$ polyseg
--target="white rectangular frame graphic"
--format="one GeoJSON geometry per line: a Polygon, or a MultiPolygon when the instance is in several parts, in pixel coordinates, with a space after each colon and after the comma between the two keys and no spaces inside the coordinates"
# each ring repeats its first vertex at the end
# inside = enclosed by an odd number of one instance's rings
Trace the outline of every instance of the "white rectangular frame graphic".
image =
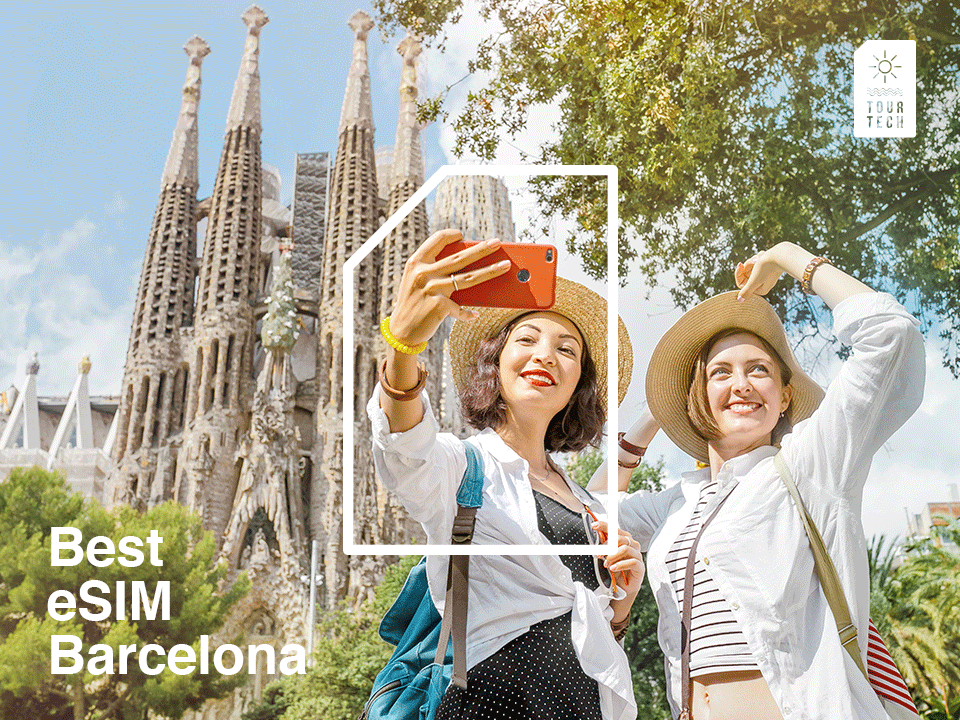
{"type": "MultiPolygon", "coordinates": [[[[344,263],[343,274],[343,365],[345,369],[354,367],[354,305],[355,293],[354,272],[362,261],[448,176],[466,175],[515,176],[549,175],[580,176],[595,175],[607,178],[607,296],[608,362],[607,385],[608,411],[607,458],[617,458],[616,430],[618,426],[618,403],[609,401],[618,397],[618,318],[619,260],[618,172],[615,165],[485,165],[471,166],[445,165],[438,170],[344,263]]],[[[539,555],[546,554],[593,555],[600,545],[461,545],[441,544],[411,545],[380,544],[362,545],[354,543],[354,423],[355,405],[353,372],[346,371],[343,378],[343,521],[344,552],[349,555],[539,555]]],[[[610,462],[608,466],[606,512],[610,531],[604,547],[611,553],[617,548],[619,522],[617,504],[618,464],[610,462]]]]}

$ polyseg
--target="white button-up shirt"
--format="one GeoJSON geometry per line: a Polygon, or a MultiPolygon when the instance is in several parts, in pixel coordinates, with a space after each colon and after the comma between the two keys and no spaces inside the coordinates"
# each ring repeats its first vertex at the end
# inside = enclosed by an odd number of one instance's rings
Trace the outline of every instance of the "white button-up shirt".
{"type": "MultiPolygon", "coordinates": [[[[598,681],[603,718],[614,720],[634,720],[637,712],[627,658],[609,628],[611,591],[601,585],[595,592],[573,581],[570,571],[550,549],[549,541],[539,532],[533,493],[526,477],[530,466],[489,429],[465,441],[440,432],[425,394],[423,422],[403,433],[390,433],[386,416],[379,406],[379,387],[366,408],[372,424],[375,467],[383,483],[397,494],[412,517],[423,525],[430,544],[449,544],[456,507],[456,494],[467,463],[462,442],[470,442],[480,450],[484,466],[483,501],[477,513],[473,544],[520,545],[544,544],[544,555],[471,556],[466,660],[468,669],[497,652],[535,623],[571,612],[571,632],[573,644],[584,672],[598,681]]],[[[432,599],[442,614],[444,602],[448,557],[430,555],[426,565],[432,599]]],[[[580,487],[567,481],[572,493],[599,515],[604,507],[580,487]]]]}
{"type": "MultiPolygon", "coordinates": [[[[814,561],[800,516],[772,461],[777,449],[769,445],[725,462],[717,477],[720,488],[703,513],[707,515],[726,494],[731,496],[703,534],[698,552],[734,614],[774,698],[786,719],[873,720],[887,717],[878,698],[839,641],[835,620],[814,572],[814,561]]],[[[867,292],[846,299],[834,309],[834,328],[841,341],[854,347],[816,412],[782,439],[783,455],[808,510],[820,532],[839,575],[865,658],[869,609],[869,573],[861,514],[862,491],[874,453],[921,404],[924,379],[924,352],[917,321],[888,294],[867,292]]],[[[647,573],[660,611],[658,638],[664,653],[671,706],[675,716],[679,713],[681,690],[681,611],[664,562],[670,546],[689,520],[711,469],[685,473],[680,483],[661,492],[621,495],[620,522],[647,550],[647,573]]]]}

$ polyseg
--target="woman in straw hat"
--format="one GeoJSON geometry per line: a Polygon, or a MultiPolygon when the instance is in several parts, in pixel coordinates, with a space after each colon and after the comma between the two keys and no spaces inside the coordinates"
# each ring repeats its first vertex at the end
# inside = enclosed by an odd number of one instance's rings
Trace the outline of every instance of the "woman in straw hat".
{"type": "MultiPolygon", "coordinates": [[[[443,247],[462,238],[457,230],[445,230],[432,235],[407,261],[394,310],[384,328],[389,348],[379,388],[369,405],[377,474],[425,529],[429,543],[448,544],[456,506],[455,495],[466,465],[464,442],[480,450],[484,469],[483,502],[476,515],[474,544],[544,545],[544,555],[475,556],[471,561],[467,639],[467,689],[450,686],[437,713],[437,718],[526,718],[631,720],[637,714],[626,657],[612,630],[624,627],[644,572],[637,543],[622,533],[618,550],[601,563],[591,555],[561,557],[550,553],[549,544],[588,544],[606,525],[593,523],[588,512],[603,511],[591,495],[567,479],[547,453],[578,450],[599,439],[605,417],[606,361],[605,300],[580,285],[558,278],[555,304],[551,312],[461,308],[449,298],[454,289],[471,287],[505,272],[509,262],[466,272],[462,269],[496,250],[500,241],[486,241],[442,260],[435,259],[443,247]],[[453,372],[466,421],[482,432],[464,441],[440,432],[423,388],[424,372],[411,352],[421,351],[447,315],[456,319],[449,343],[453,372]]],[[[430,555],[426,566],[433,600],[442,611],[447,559],[430,555]]],[[[630,368],[629,340],[620,321],[621,360],[630,368]]],[[[621,375],[620,397],[630,381],[621,375]]]]}
{"type": "Polygon", "coordinates": [[[658,427],[704,467],[684,474],[680,484],[659,493],[621,495],[620,520],[648,552],[647,565],[660,612],[659,641],[664,654],[673,715],[705,720],[759,720],[805,718],[874,720],[888,717],[876,695],[840,642],[833,614],[816,577],[812,552],[798,511],[773,462],[778,448],[834,560],[865,658],[870,587],[861,512],[862,491],[873,454],[918,407],[923,391],[924,355],[916,320],[888,294],[879,293],[792,243],[781,243],[737,266],[735,277],[739,290],[718,295],[690,310],[663,336],[652,355],[646,379],[647,411],[621,439],[619,455],[621,490],[658,427]],[[820,296],[832,310],[837,336],[853,351],[825,393],[798,365],[774,309],[762,298],[784,273],[800,280],[804,291],[820,296]]]}

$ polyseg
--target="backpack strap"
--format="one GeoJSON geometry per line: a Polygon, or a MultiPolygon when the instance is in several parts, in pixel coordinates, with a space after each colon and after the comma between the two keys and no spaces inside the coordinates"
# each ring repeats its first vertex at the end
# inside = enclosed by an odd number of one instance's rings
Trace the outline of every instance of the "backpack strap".
{"type": "MultiPolygon", "coordinates": [[[[453,641],[453,671],[452,682],[459,687],[466,688],[466,630],[468,603],[469,555],[450,555],[448,565],[448,574],[443,618],[434,662],[439,665],[444,662],[447,647],[452,631],[453,641]]],[[[453,525],[451,544],[466,545],[471,543],[474,531],[476,511],[482,505],[483,465],[479,451],[472,444],[463,443],[466,454],[467,465],[457,495],[458,510],[453,525]]]]}
{"type": "Polygon", "coordinates": [[[857,630],[851,619],[848,604],[844,595],[836,569],[827,551],[821,536],[812,519],[807,511],[797,488],[782,456],[782,452],[778,452],[774,458],[775,467],[797,506],[802,521],[805,528],[814,557],[816,570],[822,589],[834,616],[841,643],[864,675],[869,680],[857,642],[857,630]]]}

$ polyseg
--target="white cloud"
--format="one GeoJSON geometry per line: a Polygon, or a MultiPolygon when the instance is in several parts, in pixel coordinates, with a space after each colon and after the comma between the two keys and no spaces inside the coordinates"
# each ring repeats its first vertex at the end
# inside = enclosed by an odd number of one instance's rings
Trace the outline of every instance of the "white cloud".
{"type": "Polygon", "coordinates": [[[115,219],[115,225],[118,231],[122,233],[125,229],[124,216],[129,205],[119,191],[116,191],[110,201],[104,205],[104,211],[107,216],[115,219]]]}
{"type": "Polygon", "coordinates": [[[107,215],[111,217],[116,217],[122,215],[126,212],[128,205],[126,201],[122,196],[119,191],[116,191],[110,201],[104,205],[104,210],[107,215]]]}
{"type": "Polygon", "coordinates": [[[960,482],[960,414],[955,409],[960,406],[960,382],[941,364],[939,351],[935,343],[928,341],[924,400],[919,409],[877,454],[864,495],[864,515],[868,538],[871,533],[871,524],[878,528],[872,532],[903,536],[907,531],[904,507],[911,514],[918,514],[927,503],[949,500],[948,484],[960,482]]]}
{"type": "MultiPolygon", "coordinates": [[[[463,18],[449,33],[443,54],[434,49],[427,49],[424,54],[428,83],[426,93],[431,96],[450,88],[444,106],[453,121],[466,107],[468,94],[483,87],[492,76],[482,71],[468,76],[468,61],[476,56],[479,40],[500,31],[502,27],[496,19],[483,20],[476,2],[464,2],[462,9],[463,18]]],[[[504,130],[498,129],[500,144],[493,162],[499,164],[516,164],[529,162],[528,155],[536,153],[541,145],[554,137],[554,126],[559,116],[558,106],[550,105],[530,107],[526,129],[515,137],[509,137],[504,130]]],[[[453,153],[455,134],[452,122],[446,122],[440,128],[439,143],[449,163],[470,162],[469,156],[459,160],[453,153]]]]}
{"type": "Polygon", "coordinates": [[[120,386],[133,303],[129,301],[118,307],[110,306],[91,277],[83,272],[84,266],[96,262],[97,254],[89,249],[97,239],[97,226],[83,217],[70,228],[59,234],[55,243],[43,242],[38,250],[0,243],[0,256],[9,261],[0,266],[0,388],[6,389],[12,384],[21,387],[26,365],[36,351],[41,367],[38,382],[40,395],[67,395],[76,377],[77,364],[83,355],[90,355],[93,366],[90,376],[91,391],[96,394],[116,393],[120,386]]]}
{"type": "Polygon", "coordinates": [[[72,227],[60,233],[55,243],[51,244],[45,236],[41,244],[41,250],[36,259],[38,266],[59,266],[63,264],[71,252],[80,248],[90,240],[98,227],[87,218],[83,217],[75,222],[72,227]]]}

